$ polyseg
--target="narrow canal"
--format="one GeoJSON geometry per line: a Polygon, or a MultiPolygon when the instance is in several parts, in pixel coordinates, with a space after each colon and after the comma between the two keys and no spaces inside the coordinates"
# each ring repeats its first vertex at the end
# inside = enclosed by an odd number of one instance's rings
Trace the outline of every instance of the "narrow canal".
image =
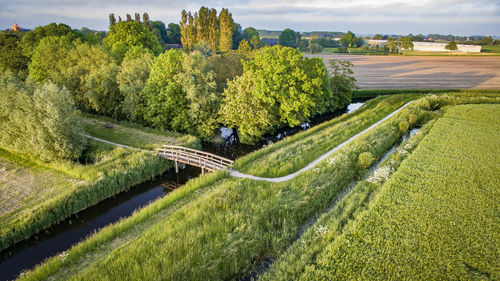
{"type": "MultiPolygon", "coordinates": [[[[120,193],[66,219],[58,224],[40,233],[26,241],[21,242],[5,250],[0,253],[0,280],[13,280],[23,271],[32,268],[46,259],[68,249],[72,246],[103,227],[131,215],[134,211],[167,194],[175,188],[185,183],[190,179],[198,176],[201,172],[199,168],[187,166],[177,174],[172,170],[153,180],[133,187],[129,191],[120,193]]],[[[293,128],[284,128],[279,130],[273,135],[269,135],[261,142],[252,146],[239,143],[231,129],[221,128],[220,141],[216,143],[204,144],[203,150],[231,159],[235,159],[260,148],[264,145],[271,143],[304,130],[345,113],[349,113],[361,107],[365,100],[355,100],[345,110],[318,116],[309,122],[293,128]]]]}

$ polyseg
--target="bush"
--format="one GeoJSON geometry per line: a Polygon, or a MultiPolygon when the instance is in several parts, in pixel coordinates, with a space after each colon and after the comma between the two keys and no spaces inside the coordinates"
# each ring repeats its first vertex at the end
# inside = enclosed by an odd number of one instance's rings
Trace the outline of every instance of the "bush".
{"type": "Polygon", "coordinates": [[[405,134],[409,128],[409,123],[406,121],[401,121],[400,123],[399,121],[399,126],[400,132],[401,134],[405,134]]]}
{"type": "Polygon", "coordinates": [[[17,153],[37,158],[43,161],[48,161],[64,159],[77,159],[80,155],[86,142],[79,134],[81,127],[74,117],[75,106],[70,93],[66,88],[61,88],[50,82],[40,86],[36,86],[29,82],[26,83],[8,73],[0,77],[0,132],[0,146],[17,153]]]}
{"type": "Polygon", "coordinates": [[[369,152],[364,152],[360,154],[358,158],[358,166],[363,169],[369,168],[374,159],[371,153],[369,152]]]}

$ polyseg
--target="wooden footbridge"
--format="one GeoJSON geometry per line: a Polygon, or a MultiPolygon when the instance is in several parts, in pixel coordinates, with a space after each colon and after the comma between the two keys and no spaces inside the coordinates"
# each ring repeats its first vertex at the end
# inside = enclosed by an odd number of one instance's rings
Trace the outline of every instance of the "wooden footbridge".
{"type": "Polygon", "coordinates": [[[206,171],[224,170],[233,166],[234,161],[217,155],[185,147],[168,145],[163,145],[163,148],[157,149],[158,156],[162,157],[168,160],[173,160],[175,163],[175,170],[178,174],[178,163],[182,163],[202,168],[202,175],[206,171]]]}

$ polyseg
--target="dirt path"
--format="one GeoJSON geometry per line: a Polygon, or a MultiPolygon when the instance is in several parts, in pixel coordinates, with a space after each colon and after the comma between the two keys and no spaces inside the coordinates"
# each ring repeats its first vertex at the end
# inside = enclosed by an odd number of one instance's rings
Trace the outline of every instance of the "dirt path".
{"type": "Polygon", "coordinates": [[[318,54],[306,56],[322,57],[326,65],[330,59],[348,60],[354,64],[353,70],[357,81],[356,85],[361,89],[456,89],[460,88],[467,89],[471,88],[482,89],[500,89],[500,56],[385,56],[351,55],[318,54]]]}
{"type": "Polygon", "coordinates": [[[285,176],[274,178],[267,178],[259,177],[242,173],[235,170],[230,170],[230,175],[234,177],[241,178],[247,178],[251,179],[272,182],[283,182],[294,178],[298,175],[310,169],[319,163],[327,158],[332,154],[337,151],[368,131],[374,128],[393,116],[403,109],[415,101],[410,101],[398,109],[374,124],[350,138],[334,148],[322,155],[312,162],[303,168],[291,174],[285,176]]]}

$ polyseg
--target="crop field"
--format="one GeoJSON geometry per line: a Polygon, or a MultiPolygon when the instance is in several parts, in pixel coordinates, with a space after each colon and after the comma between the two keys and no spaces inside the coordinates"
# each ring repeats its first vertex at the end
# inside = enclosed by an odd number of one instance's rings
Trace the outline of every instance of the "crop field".
{"type": "Polygon", "coordinates": [[[328,55],[317,54],[308,56],[322,57],[327,64],[329,59],[350,60],[354,65],[353,69],[355,78],[357,79],[356,85],[361,89],[463,89],[500,88],[500,56],[483,57],[469,56],[389,56],[335,55],[328,55]]]}
{"type": "MultiPolygon", "coordinates": [[[[360,155],[369,153],[377,160],[400,138],[402,132],[409,126],[402,126],[406,122],[431,119],[442,116],[439,107],[462,102],[500,102],[496,97],[471,97],[467,95],[452,96],[440,100],[436,98],[413,104],[390,119],[332,155],[312,169],[287,182],[272,183],[242,179],[229,178],[227,173],[217,172],[194,180],[139,211],[131,217],[109,226],[68,250],[62,257],[56,256],[22,276],[21,280],[61,279],[92,280],[132,279],[207,280],[237,279],[245,276],[263,261],[278,257],[292,245],[298,233],[308,219],[320,213],[356,179],[365,173],[368,167],[359,165],[360,155]]],[[[355,202],[363,201],[361,197],[356,197],[355,202]]],[[[366,190],[373,188],[367,185],[366,190]]]]}
{"type": "MultiPolygon", "coordinates": [[[[41,230],[67,217],[72,214],[97,203],[102,200],[162,173],[173,166],[171,163],[144,152],[113,147],[90,139],[88,145],[79,163],[67,161],[51,162],[36,162],[24,159],[4,150],[0,150],[0,168],[2,172],[0,179],[0,203],[2,203],[0,211],[0,249],[6,248],[14,243],[27,238],[41,230]]],[[[127,131],[127,127],[116,125],[114,129],[107,129],[102,126],[104,122],[86,117],[86,130],[103,138],[121,142],[135,144],[140,141],[146,148],[151,147],[157,142],[168,143],[173,140],[176,145],[180,143],[186,146],[199,147],[198,139],[188,135],[179,137],[159,135],[144,131],[138,128],[127,131]],[[151,143],[147,143],[147,136],[151,136],[151,143]],[[142,136],[137,140],[133,139],[135,135],[142,136]]]]}
{"type": "MultiPolygon", "coordinates": [[[[344,280],[356,276],[360,279],[373,280],[411,279],[416,280],[457,279],[498,280],[500,276],[499,236],[498,203],[500,199],[500,142],[500,104],[479,105],[459,105],[448,109],[446,114],[434,124],[429,133],[373,197],[365,210],[351,216],[352,220],[338,233],[339,217],[334,211],[316,225],[316,233],[312,231],[303,239],[295,244],[270,271],[265,280],[344,280]]],[[[366,183],[347,198],[348,202],[358,202],[377,187],[370,183],[366,183]]]]}

